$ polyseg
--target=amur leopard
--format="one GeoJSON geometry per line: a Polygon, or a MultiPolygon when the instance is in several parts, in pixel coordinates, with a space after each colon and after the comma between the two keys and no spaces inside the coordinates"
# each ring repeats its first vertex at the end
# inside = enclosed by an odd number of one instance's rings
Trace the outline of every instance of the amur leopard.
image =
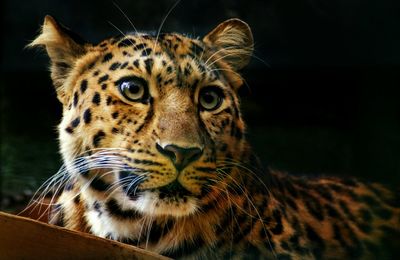
{"type": "Polygon", "coordinates": [[[203,38],[193,38],[177,33],[148,34],[136,32],[106,39],[97,44],[87,42],[47,15],[41,33],[29,47],[43,46],[51,60],[51,76],[59,100],[63,106],[63,116],[58,128],[61,153],[64,165],[50,183],[61,193],[53,207],[52,223],[136,246],[174,258],[211,259],[254,259],[373,259],[377,257],[394,257],[400,238],[400,203],[398,194],[377,183],[366,183],[353,179],[297,177],[269,169],[264,169],[245,139],[245,127],[239,106],[238,90],[243,82],[238,72],[249,62],[253,49],[253,38],[249,25],[238,19],[230,19],[220,24],[203,38]]]}

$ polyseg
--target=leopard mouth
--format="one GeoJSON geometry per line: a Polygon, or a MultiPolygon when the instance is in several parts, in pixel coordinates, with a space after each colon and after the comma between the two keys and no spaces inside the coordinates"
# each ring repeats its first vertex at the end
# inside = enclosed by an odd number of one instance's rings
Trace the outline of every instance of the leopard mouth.
{"type": "Polygon", "coordinates": [[[160,200],[169,199],[183,199],[184,201],[188,198],[186,197],[194,196],[194,194],[189,191],[185,188],[176,180],[169,184],[154,190],[158,191],[159,197],[160,200]]]}
{"type": "Polygon", "coordinates": [[[132,205],[135,209],[142,213],[154,216],[166,216],[181,217],[190,215],[195,213],[198,209],[198,198],[192,193],[186,189],[176,180],[166,185],[161,187],[146,190],[141,192],[132,205]]]}

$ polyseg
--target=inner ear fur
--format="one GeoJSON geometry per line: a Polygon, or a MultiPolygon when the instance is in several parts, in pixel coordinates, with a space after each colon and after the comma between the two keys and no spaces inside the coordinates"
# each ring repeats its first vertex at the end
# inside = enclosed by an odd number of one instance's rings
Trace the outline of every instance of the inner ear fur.
{"type": "Polygon", "coordinates": [[[253,51],[253,38],[251,30],[248,24],[241,20],[236,18],[235,18],[224,21],[220,24],[203,38],[203,42],[208,46],[211,51],[210,56],[212,55],[214,61],[226,71],[233,70],[231,73],[225,73],[225,74],[234,86],[239,86],[243,84],[240,76],[236,72],[246,66],[250,61],[253,51]]]}
{"type": "Polygon", "coordinates": [[[69,87],[64,84],[70,73],[77,59],[86,53],[85,43],[82,38],[59,23],[51,16],[47,15],[44,20],[40,35],[31,43],[27,47],[44,47],[46,50],[51,62],[51,68],[50,66],[52,80],[57,92],[57,95],[60,101],[65,104],[69,95],[67,88],[69,87]]]}

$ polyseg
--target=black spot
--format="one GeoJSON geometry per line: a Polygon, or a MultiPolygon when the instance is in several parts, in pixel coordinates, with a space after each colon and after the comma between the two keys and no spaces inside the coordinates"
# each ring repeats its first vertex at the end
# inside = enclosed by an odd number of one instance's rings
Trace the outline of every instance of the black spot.
{"type": "Polygon", "coordinates": [[[73,102],[73,106],[76,107],[79,100],[79,96],[77,92],[75,92],[74,95],[73,102]]]}
{"type": "Polygon", "coordinates": [[[78,117],[72,121],[71,124],[72,127],[75,128],[79,125],[80,121],[80,117],[78,117]]]}
{"type": "Polygon", "coordinates": [[[103,212],[102,213],[102,208],[99,202],[97,201],[96,200],[93,204],[93,207],[96,212],[98,212],[98,216],[101,216],[103,212]]]}
{"type": "Polygon", "coordinates": [[[121,218],[140,218],[141,216],[139,213],[134,210],[122,210],[120,206],[118,204],[114,199],[110,199],[106,204],[107,209],[111,215],[121,218]]]}
{"type": "Polygon", "coordinates": [[[272,214],[276,224],[275,225],[275,226],[270,229],[273,234],[277,235],[282,234],[283,231],[282,218],[281,212],[277,210],[274,210],[272,214]]]}
{"type": "Polygon", "coordinates": [[[135,60],[133,63],[133,65],[137,68],[139,68],[139,60],[135,60]]]}
{"type": "Polygon", "coordinates": [[[141,54],[141,56],[148,56],[152,53],[152,49],[151,48],[147,48],[143,50],[141,54]]]}
{"type": "Polygon", "coordinates": [[[93,97],[92,102],[97,105],[99,105],[101,101],[100,94],[97,92],[96,92],[93,97]]]}
{"type": "Polygon", "coordinates": [[[123,69],[128,66],[129,63],[128,62],[124,62],[121,66],[120,69],[123,69]]]}
{"type": "Polygon", "coordinates": [[[93,62],[89,64],[87,68],[89,70],[93,68],[95,64],[95,62],[93,62]]]}
{"type": "Polygon", "coordinates": [[[95,177],[90,184],[90,186],[94,189],[98,191],[103,192],[110,188],[110,186],[102,180],[100,179],[101,178],[95,177]]]}
{"type": "Polygon", "coordinates": [[[190,64],[187,64],[184,69],[184,75],[187,77],[191,74],[192,70],[193,70],[190,64]]]}
{"type": "Polygon", "coordinates": [[[118,117],[119,113],[118,112],[114,112],[113,114],[112,112],[112,118],[115,119],[118,117]]]}
{"type": "Polygon", "coordinates": [[[117,46],[120,47],[126,47],[134,45],[136,43],[134,39],[130,39],[129,38],[125,39],[119,42],[117,46]]]}
{"type": "MultiPolygon", "coordinates": [[[[302,255],[304,255],[308,253],[308,252],[307,248],[302,247],[300,244],[299,238],[299,234],[297,232],[289,238],[289,243],[290,241],[291,248],[302,255]]],[[[295,226],[294,229],[296,229],[295,226]]]]}
{"type": "Polygon", "coordinates": [[[295,201],[288,197],[285,199],[285,200],[288,205],[293,209],[296,210],[298,209],[297,205],[295,201]]]}
{"type": "Polygon", "coordinates": [[[101,86],[102,90],[106,90],[107,86],[107,84],[104,84],[101,86]]]}
{"type": "Polygon", "coordinates": [[[233,238],[233,242],[236,243],[237,243],[244,240],[244,239],[250,232],[252,228],[251,222],[252,221],[248,219],[248,217],[243,214],[244,215],[239,215],[237,218],[237,222],[240,223],[244,223],[244,227],[243,225],[239,230],[239,232],[236,232],[233,238]]]}
{"type": "Polygon", "coordinates": [[[332,206],[328,204],[326,204],[325,207],[327,212],[330,217],[335,218],[339,218],[340,216],[338,211],[332,206]]]}
{"type": "Polygon", "coordinates": [[[89,124],[91,121],[91,111],[89,108],[85,110],[83,116],[83,117],[85,124],[89,124]]]}
{"type": "Polygon", "coordinates": [[[116,134],[120,132],[119,131],[117,128],[113,127],[112,129],[112,133],[116,134]]]}
{"type": "Polygon", "coordinates": [[[148,235],[149,237],[149,241],[153,243],[155,243],[159,241],[167,234],[169,230],[165,229],[165,226],[161,225],[159,225],[153,222],[153,224],[149,226],[151,226],[150,234],[148,235]]]}
{"type": "Polygon", "coordinates": [[[110,61],[113,57],[114,56],[110,53],[106,53],[108,54],[104,55],[102,62],[104,63],[110,61]]]}
{"type": "Polygon", "coordinates": [[[98,147],[99,144],[101,140],[105,137],[105,133],[101,130],[99,130],[93,137],[93,143],[94,147],[98,147]]]}
{"type": "Polygon", "coordinates": [[[88,84],[87,80],[82,80],[80,87],[81,92],[82,94],[86,91],[88,84]]]}
{"type": "Polygon", "coordinates": [[[154,63],[153,59],[149,58],[150,59],[147,59],[143,62],[145,62],[145,68],[148,74],[151,74],[153,65],[154,63]]]}
{"type": "Polygon", "coordinates": [[[107,74],[99,78],[98,83],[99,84],[100,84],[105,81],[109,79],[109,77],[107,74]]]}
{"type": "Polygon", "coordinates": [[[108,96],[106,102],[107,106],[111,104],[112,100],[112,97],[110,96],[108,96]]]}
{"type": "Polygon", "coordinates": [[[149,123],[149,122],[152,117],[154,113],[152,109],[152,107],[150,107],[150,111],[149,109],[148,113],[145,118],[143,123],[134,131],[137,133],[138,133],[142,130],[145,125],[145,124],[149,123]]]}
{"type": "Polygon", "coordinates": [[[121,66],[121,63],[117,62],[114,63],[108,68],[113,71],[117,69],[121,66]]]}
{"type": "Polygon", "coordinates": [[[161,85],[162,78],[160,73],[158,73],[156,77],[157,80],[157,84],[160,85],[161,85]]]}
{"type": "Polygon", "coordinates": [[[203,74],[206,70],[205,66],[201,65],[202,64],[197,64],[199,71],[203,74]]]}
{"type": "Polygon", "coordinates": [[[306,234],[308,238],[312,244],[312,251],[317,260],[322,258],[322,252],[325,248],[325,245],[323,239],[315,232],[313,228],[312,228],[308,225],[306,225],[305,228],[306,234]]]}
{"type": "Polygon", "coordinates": [[[123,190],[130,200],[134,201],[138,199],[139,198],[139,194],[136,191],[137,186],[141,183],[139,181],[139,183],[135,181],[137,177],[137,176],[128,171],[121,171],[119,177],[121,181],[124,178],[122,186],[123,190]],[[131,185],[131,183],[136,183],[135,185],[131,185]]]}
{"type": "Polygon", "coordinates": [[[354,259],[356,256],[358,259],[362,250],[362,247],[353,230],[344,222],[342,224],[342,228],[341,230],[337,224],[333,224],[332,228],[334,232],[334,239],[335,239],[340,243],[343,248],[345,248],[348,253],[351,257],[348,259],[354,259]],[[347,239],[351,240],[352,243],[347,243],[344,238],[342,232],[344,232],[347,234],[345,235],[347,239]]]}
{"type": "Polygon", "coordinates": [[[75,196],[74,200],[73,200],[75,204],[79,204],[80,202],[80,195],[79,194],[75,196]]]}
{"type": "Polygon", "coordinates": [[[166,69],[168,74],[170,74],[172,71],[172,67],[170,66],[168,66],[167,69],[166,69]]]}
{"type": "Polygon", "coordinates": [[[347,205],[343,200],[339,200],[339,205],[340,207],[343,211],[348,219],[354,222],[355,222],[355,218],[349,209],[347,205]]]}
{"type": "Polygon", "coordinates": [[[202,47],[197,44],[193,42],[192,41],[192,45],[191,45],[190,49],[194,55],[199,55],[205,50],[202,47]]]}
{"type": "Polygon", "coordinates": [[[309,212],[318,220],[322,221],[324,218],[324,214],[323,209],[319,201],[313,196],[309,194],[305,191],[303,191],[302,194],[304,203],[309,212]]]}
{"type": "Polygon", "coordinates": [[[64,226],[64,208],[60,205],[62,204],[56,204],[56,205],[52,207],[52,210],[51,215],[52,215],[50,223],[59,226],[64,226]]]}
{"type": "Polygon", "coordinates": [[[297,190],[290,181],[284,181],[284,185],[286,190],[292,197],[297,198],[298,198],[298,194],[297,190]]]}
{"type": "Polygon", "coordinates": [[[71,134],[73,133],[73,129],[71,127],[67,127],[66,129],[65,127],[65,131],[71,134]]]}
{"type": "Polygon", "coordinates": [[[137,159],[134,159],[133,162],[137,164],[151,165],[154,166],[162,166],[163,164],[149,160],[144,160],[146,159],[141,160],[137,159]]]}
{"type": "Polygon", "coordinates": [[[148,45],[145,43],[140,43],[142,44],[135,45],[134,48],[135,52],[137,50],[140,50],[146,47],[148,45]]]}

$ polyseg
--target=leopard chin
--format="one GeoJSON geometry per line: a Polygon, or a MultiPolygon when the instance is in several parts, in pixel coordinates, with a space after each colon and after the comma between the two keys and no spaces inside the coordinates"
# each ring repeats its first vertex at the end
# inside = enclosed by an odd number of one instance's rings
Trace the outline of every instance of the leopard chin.
{"type": "Polygon", "coordinates": [[[192,215],[198,212],[199,206],[199,199],[191,195],[187,192],[182,190],[170,192],[166,192],[166,190],[163,186],[163,188],[145,191],[140,193],[135,201],[132,205],[137,211],[145,215],[154,216],[154,217],[161,216],[169,216],[178,218],[192,215]]]}

